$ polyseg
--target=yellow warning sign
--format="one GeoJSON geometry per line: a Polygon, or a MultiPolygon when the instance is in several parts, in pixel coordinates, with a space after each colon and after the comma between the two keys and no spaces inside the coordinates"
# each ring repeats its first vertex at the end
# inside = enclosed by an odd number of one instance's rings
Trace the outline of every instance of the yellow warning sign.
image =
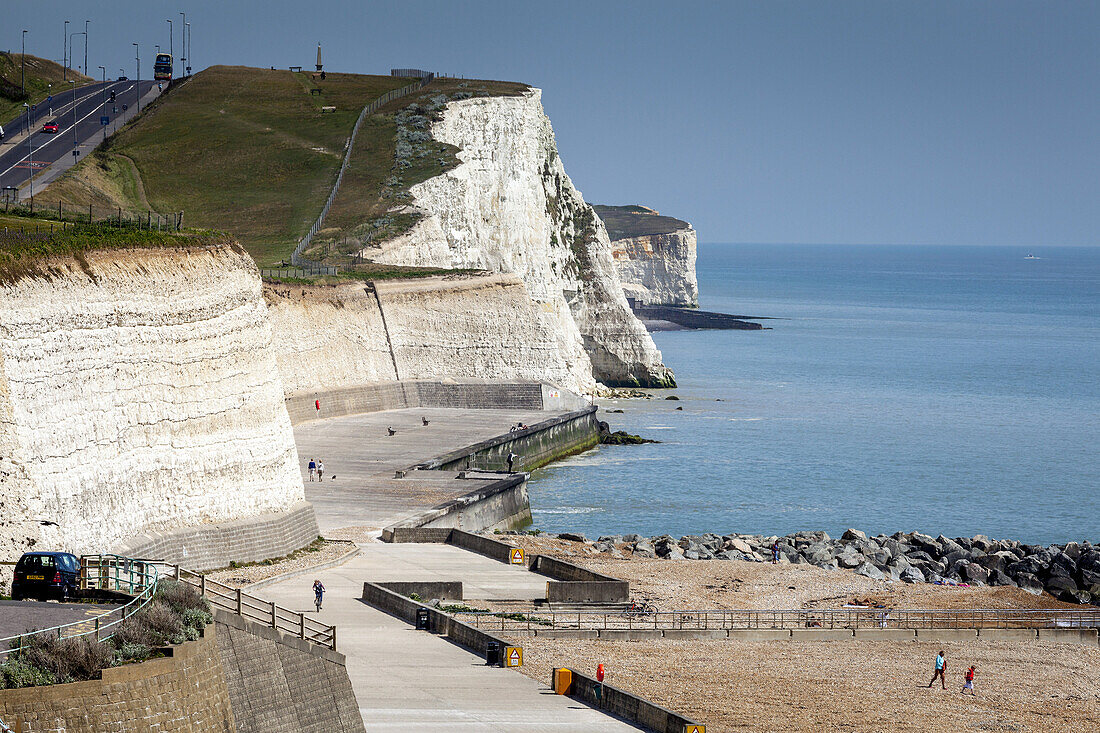
{"type": "Polygon", "coordinates": [[[704,725],[690,724],[684,726],[684,733],[706,733],[705,728],[707,727],[704,725]]]}
{"type": "Polygon", "coordinates": [[[522,651],[522,647],[505,647],[505,667],[517,667],[522,666],[522,659],[523,655],[522,651]]]}
{"type": "Polygon", "coordinates": [[[513,548],[510,552],[510,564],[522,565],[525,564],[525,551],[521,548],[513,548]]]}

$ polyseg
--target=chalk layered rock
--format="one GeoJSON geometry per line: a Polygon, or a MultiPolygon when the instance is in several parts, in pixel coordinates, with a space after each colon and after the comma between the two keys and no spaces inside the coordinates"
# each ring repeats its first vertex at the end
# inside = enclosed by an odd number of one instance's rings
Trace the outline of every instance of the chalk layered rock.
{"type": "Polygon", "coordinates": [[[475,98],[447,103],[443,118],[431,126],[434,139],[459,147],[460,166],[410,188],[415,206],[425,216],[407,233],[384,243],[381,252],[365,249],[363,254],[378,262],[455,268],[476,268],[520,276],[546,328],[559,335],[566,362],[572,366],[577,382],[590,377],[612,386],[672,386],[675,382],[646,330],[629,310],[611,255],[610,242],[603,224],[573,185],[559,159],[552,127],[541,106],[541,90],[531,89],[519,96],[475,98]]]}

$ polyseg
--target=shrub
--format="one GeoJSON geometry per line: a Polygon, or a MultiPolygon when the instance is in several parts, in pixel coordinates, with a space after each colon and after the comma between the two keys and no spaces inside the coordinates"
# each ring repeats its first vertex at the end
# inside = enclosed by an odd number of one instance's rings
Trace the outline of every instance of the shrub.
{"type": "Polygon", "coordinates": [[[104,667],[110,666],[113,660],[113,651],[108,646],[85,637],[66,638],[60,639],[51,633],[35,635],[26,639],[23,648],[17,653],[19,662],[40,670],[47,670],[55,677],[56,681],[77,681],[95,678],[104,667]]]}
{"type": "Polygon", "coordinates": [[[118,643],[117,636],[111,640],[116,643],[114,664],[116,665],[127,662],[144,660],[150,656],[151,648],[143,644],[131,642],[118,643]]]}
{"type": "Polygon", "coordinates": [[[191,585],[170,579],[165,579],[158,583],[155,599],[165,603],[182,616],[188,610],[209,611],[209,606],[207,602],[195,588],[191,585]]]}
{"type": "Polygon", "coordinates": [[[9,658],[0,665],[0,688],[19,688],[54,684],[56,680],[53,674],[25,663],[16,658],[9,658]]]}

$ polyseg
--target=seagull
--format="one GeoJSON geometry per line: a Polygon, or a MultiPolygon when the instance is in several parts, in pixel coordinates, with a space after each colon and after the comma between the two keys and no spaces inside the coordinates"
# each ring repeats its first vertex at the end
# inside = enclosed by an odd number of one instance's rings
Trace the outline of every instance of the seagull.
{"type": "Polygon", "coordinates": [[[387,428],[389,436],[393,436],[396,434],[396,430],[391,427],[387,428]]]}
{"type": "Polygon", "coordinates": [[[426,417],[422,417],[422,420],[423,426],[428,426],[430,422],[426,417]]]}

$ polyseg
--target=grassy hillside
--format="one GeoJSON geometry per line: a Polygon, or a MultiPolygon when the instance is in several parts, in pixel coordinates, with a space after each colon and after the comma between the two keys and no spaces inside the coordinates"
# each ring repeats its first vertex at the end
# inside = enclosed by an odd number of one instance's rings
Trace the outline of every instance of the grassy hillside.
{"type": "Polygon", "coordinates": [[[147,112],[108,141],[107,147],[92,155],[50,187],[42,198],[141,209],[149,206],[158,211],[184,211],[186,225],[227,231],[234,235],[262,266],[286,259],[296,243],[316,218],[332,185],[342,159],[345,142],[362,107],[388,91],[409,84],[412,80],[392,77],[328,73],[325,81],[311,80],[309,74],[241,67],[215,66],[201,72],[153,105],[147,112]],[[322,113],[321,106],[335,106],[336,112],[322,113]],[[309,93],[314,87],[322,90],[318,96],[309,93]]]}
{"type": "MultiPolygon", "coordinates": [[[[22,54],[0,52],[0,125],[5,125],[22,112],[24,102],[31,104],[37,104],[45,100],[52,88],[52,92],[61,92],[69,87],[69,83],[64,80],[65,75],[63,66],[55,62],[29,55],[26,56],[25,81],[27,95],[24,99],[20,94],[21,88],[20,84],[22,60],[22,54]]],[[[92,79],[71,69],[68,73],[69,79],[76,79],[78,85],[90,83],[92,79]]]]}
{"type": "Polygon", "coordinates": [[[611,240],[650,235],[667,234],[690,227],[688,223],[671,217],[659,215],[657,211],[641,206],[634,205],[620,206],[592,205],[607,229],[611,240]]]}
{"type": "Polygon", "coordinates": [[[338,195],[309,253],[310,257],[336,263],[351,263],[362,241],[379,242],[406,231],[416,223],[418,214],[402,210],[412,199],[408,192],[410,187],[453,168],[459,162],[455,155],[457,148],[431,140],[429,132],[431,122],[440,118],[445,104],[450,101],[482,96],[511,96],[521,94],[530,87],[522,83],[482,80],[436,79],[416,93],[390,102],[366,120],[361,128],[338,195]]]}

